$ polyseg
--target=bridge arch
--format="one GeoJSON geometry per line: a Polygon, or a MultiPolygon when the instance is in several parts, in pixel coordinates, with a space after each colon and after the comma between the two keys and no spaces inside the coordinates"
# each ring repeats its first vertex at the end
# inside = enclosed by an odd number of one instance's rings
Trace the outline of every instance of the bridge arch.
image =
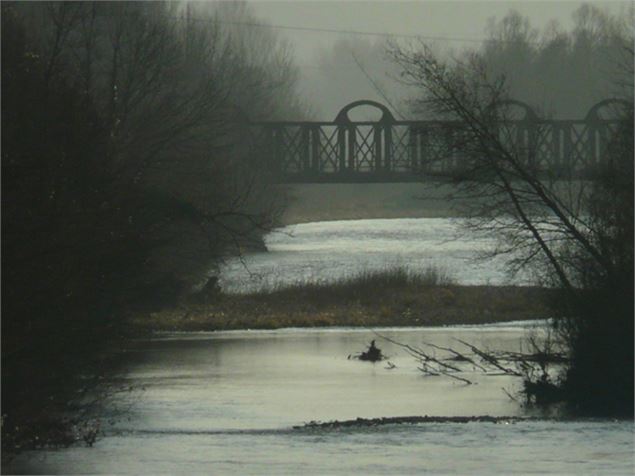
{"type": "Polygon", "coordinates": [[[531,107],[527,104],[521,101],[514,99],[506,99],[497,102],[490,107],[495,108],[499,108],[508,106],[512,106],[516,107],[520,109],[524,112],[524,116],[522,120],[530,121],[534,121],[538,120],[538,116],[531,107]]]}
{"type": "Polygon", "coordinates": [[[371,100],[367,100],[365,99],[352,102],[342,108],[337,115],[334,122],[339,123],[349,123],[354,122],[350,120],[348,115],[349,111],[357,107],[362,106],[371,106],[376,108],[382,111],[382,116],[379,121],[383,123],[395,121],[394,117],[388,108],[382,104],[378,102],[371,100]]]}
{"type": "Polygon", "coordinates": [[[608,108],[612,106],[617,106],[626,109],[630,104],[625,100],[617,98],[610,98],[601,101],[592,106],[586,116],[585,120],[590,121],[597,121],[603,119],[600,115],[600,110],[608,108]]]}

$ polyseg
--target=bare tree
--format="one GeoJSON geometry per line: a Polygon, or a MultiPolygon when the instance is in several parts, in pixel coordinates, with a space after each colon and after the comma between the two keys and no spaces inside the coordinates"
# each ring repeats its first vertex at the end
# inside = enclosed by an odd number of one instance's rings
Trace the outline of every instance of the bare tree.
{"type": "MultiPolygon", "coordinates": [[[[469,201],[470,228],[492,232],[501,238],[496,253],[522,252],[516,263],[517,268],[528,264],[539,257],[546,258],[564,288],[572,288],[572,277],[557,256],[560,243],[568,237],[603,266],[609,266],[583,232],[585,225],[581,210],[559,193],[552,178],[543,181],[536,172],[531,159],[535,152],[514,140],[516,118],[512,116],[505,80],[501,78],[489,78],[486,67],[478,56],[473,55],[452,67],[437,60],[423,44],[422,50],[392,49],[393,58],[403,67],[404,81],[425,91],[424,97],[413,101],[415,108],[425,109],[457,122],[442,134],[446,139],[441,146],[445,148],[436,160],[447,161],[448,156],[458,151],[461,156],[461,169],[452,171],[452,180],[456,186],[454,196],[479,199],[469,201]]],[[[542,132],[537,124],[532,133],[536,136],[542,132]]]]}
{"type": "Polygon", "coordinates": [[[170,306],[226,254],[261,242],[262,234],[274,226],[281,200],[272,187],[249,134],[248,111],[240,110],[245,96],[262,99],[253,105],[262,116],[273,103],[281,110],[294,101],[292,77],[276,91],[268,89],[279,80],[276,60],[263,61],[260,68],[253,68],[242,47],[213,18],[193,21],[172,2],[7,2],[2,4],[2,181],[3,191],[2,268],[2,334],[3,414],[10,414],[11,425],[3,423],[3,449],[32,446],[38,420],[74,397],[79,374],[99,376],[102,369],[99,352],[121,335],[124,313],[138,306],[170,306]]]}
{"type": "MultiPolygon", "coordinates": [[[[46,30],[67,40],[54,56],[64,59],[66,78],[80,79],[88,102],[94,104],[107,131],[105,154],[100,160],[100,166],[109,177],[111,193],[110,207],[128,210],[128,222],[144,223],[150,215],[142,202],[159,191],[170,199],[161,201],[172,214],[189,208],[188,224],[179,219],[159,232],[164,238],[180,235],[179,227],[190,227],[191,238],[205,231],[196,241],[207,244],[207,251],[198,247],[198,253],[217,255],[269,229],[281,202],[265,179],[266,175],[249,144],[248,117],[240,108],[250,104],[255,115],[294,100],[293,94],[282,96],[294,82],[293,77],[285,78],[284,85],[277,85],[279,75],[293,69],[286,55],[273,48],[255,65],[251,49],[262,46],[243,41],[240,35],[232,36],[222,28],[217,14],[204,16],[190,7],[184,12],[177,4],[165,3],[86,3],[75,5],[72,19],[46,30]]],[[[186,268],[206,261],[188,258],[183,264],[186,268]]],[[[276,40],[269,34],[271,45],[276,40]]],[[[52,3],[51,8],[63,9],[52,3]]]]}
{"type": "MultiPolygon", "coordinates": [[[[451,64],[438,60],[425,44],[406,47],[393,44],[389,53],[402,69],[402,78],[405,83],[418,89],[419,97],[412,102],[415,109],[426,109],[454,122],[437,133],[438,161],[442,163],[459,159],[459,166],[449,170],[427,163],[427,170],[437,171],[434,175],[451,181],[455,185],[452,198],[466,198],[469,229],[490,233],[498,238],[498,245],[492,254],[513,254],[511,271],[530,268],[541,274],[541,284],[555,285],[563,290],[561,313],[566,318],[558,322],[574,357],[568,371],[588,365],[577,377],[577,382],[596,379],[596,387],[613,388],[622,407],[629,394],[632,402],[632,379],[616,378],[619,387],[609,385],[599,363],[586,365],[591,353],[604,364],[611,364],[610,354],[596,354],[593,345],[606,347],[613,338],[619,361],[632,355],[632,341],[625,342],[618,329],[632,329],[632,298],[629,315],[628,295],[632,296],[632,240],[628,240],[633,228],[632,205],[632,163],[632,97],[625,101],[624,126],[616,135],[614,152],[607,151],[601,159],[602,164],[582,178],[566,170],[562,171],[541,167],[535,163],[536,152],[543,130],[537,117],[519,117],[513,113],[521,105],[509,97],[506,79],[502,76],[492,76],[481,55],[472,54],[451,64]],[[619,190],[620,198],[603,213],[597,206],[619,190]],[[611,301],[623,303],[609,308],[611,301]],[[602,335],[598,341],[588,337],[602,335]],[[524,134],[519,141],[519,130],[524,134]]],[[[608,402],[613,398],[609,390],[589,392],[583,399],[608,402]]],[[[574,379],[567,379],[571,395],[576,395],[574,379]]]]}

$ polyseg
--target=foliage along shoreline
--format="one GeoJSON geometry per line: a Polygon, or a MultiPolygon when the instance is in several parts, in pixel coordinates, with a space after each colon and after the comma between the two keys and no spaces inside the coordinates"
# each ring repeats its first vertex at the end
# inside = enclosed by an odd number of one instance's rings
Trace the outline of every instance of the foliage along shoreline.
{"type": "Polygon", "coordinates": [[[318,328],[327,327],[413,327],[453,325],[475,325],[549,318],[550,314],[549,303],[554,294],[551,289],[534,287],[436,285],[426,286],[410,284],[399,287],[373,287],[352,289],[345,286],[320,287],[315,285],[301,286],[269,292],[246,294],[219,294],[213,301],[203,302],[192,300],[164,310],[131,313],[126,321],[129,331],[135,334],[157,331],[180,331],[184,332],[259,329],[278,329],[292,327],[318,328]]]}

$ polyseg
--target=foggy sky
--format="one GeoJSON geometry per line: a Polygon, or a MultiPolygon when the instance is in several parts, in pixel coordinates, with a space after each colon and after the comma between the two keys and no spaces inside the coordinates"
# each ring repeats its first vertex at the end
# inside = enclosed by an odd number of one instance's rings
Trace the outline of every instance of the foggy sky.
{"type": "MultiPolygon", "coordinates": [[[[440,1],[424,0],[407,2],[391,1],[285,1],[251,0],[256,16],[273,25],[344,30],[441,37],[435,43],[457,49],[476,46],[485,38],[488,19],[495,17],[500,20],[512,9],[529,18],[533,28],[542,30],[554,19],[567,31],[572,25],[572,13],[585,3],[590,3],[616,12],[628,5],[629,1],[532,1],[522,0],[500,1],[467,0],[459,1],[440,1]]],[[[280,36],[287,39],[292,45],[297,62],[303,69],[303,85],[309,101],[319,103],[317,111],[321,119],[330,120],[345,103],[364,98],[380,100],[369,84],[360,84],[357,92],[348,85],[328,84],[328,78],[317,74],[320,55],[332,48],[336,41],[343,39],[363,39],[369,41],[380,41],[383,37],[327,32],[301,31],[276,29],[280,36]]]]}
{"type": "MultiPolygon", "coordinates": [[[[629,1],[531,1],[523,0],[491,1],[475,0],[451,1],[425,0],[405,2],[397,1],[284,1],[252,0],[252,4],[258,16],[271,24],[314,28],[365,31],[461,38],[479,40],[485,37],[485,26],[490,17],[502,18],[509,10],[514,9],[524,16],[528,16],[533,26],[541,29],[554,19],[567,29],[571,24],[571,14],[585,2],[605,7],[615,11],[623,5],[628,5],[629,1]]],[[[338,37],[351,35],[321,32],[278,30],[293,43],[299,60],[306,61],[319,49],[330,46],[338,37]]],[[[463,42],[453,41],[459,45],[463,42]]]]}

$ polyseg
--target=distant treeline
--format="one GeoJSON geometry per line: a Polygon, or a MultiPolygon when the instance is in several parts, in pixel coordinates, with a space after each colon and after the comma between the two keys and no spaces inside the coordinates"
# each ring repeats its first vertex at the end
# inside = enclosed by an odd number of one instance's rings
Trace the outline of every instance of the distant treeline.
{"type": "Polygon", "coordinates": [[[229,26],[239,20],[246,23],[254,20],[246,3],[108,2],[2,2],[2,412],[18,424],[20,408],[43,410],[55,387],[67,384],[116,326],[122,310],[135,306],[157,307],[175,300],[202,276],[225,253],[255,243],[273,224],[280,209],[280,198],[269,188],[268,177],[251,142],[247,120],[303,116],[306,110],[296,93],[297,73],[288,48],[270,29],[245,30],[229,26]]]}
{"type": "MultiPolygon", "coordinates": [[[[585,4],[574,12],[571,29],[566,29],[554,21],[541,31],[533,27],[529,19],[512,9],[501,19],[491,18],[485,32],[487,39],[482,44],[459,48],[445,42],[422,40],[442,57],[463,61],[467,56],[476,54],[483,57],[493,80],[505,76],[511,97],[529,104],[538,114],[556,118],[573,119],[583,118],[594,104],[609,97],[622,97],[625,90],[632,90],[633,84],[622,84],[623,79],[633,61],[633,49],[629,39],[635,20],[632,7],[618,14],[594,5],[585,4]]],[[[365,98],[377,100],[392,109],[396,117],[413,118],[414,114],[409,108],[409,100],[420,93],[401,84],[399,68],[386,57],[385,40],[372,41],[365,38],[345,38],[337,41],[330,50],[324,50],[318,55],[316,67],[305,73],[304,82],[308,93],[320,98],[323,120],[332,120],[340,108],[355,100],[365,98]]],[[[403,47],[415,40],[393,40],[403,47]]],[[[360,116],[359,119],[373,119],[360,116]]]]}
{"type": "Polygon", "coordinates": [[[488,40],[479,52],[483,57],[493,76],[504,76],[508,82],[510,96],[527,103],[538,113],[559,118],[583,118],[594,104],[610,97],[621,97],[633,88],[632,75],[630,84],[623,83],[626,72],[632,69],[633,59],[632,34],[634,17],[632,8],[621,16],[613,15],[596,6],[585,4],[575,11],[573,18],[573,28],[567,32],[554,21],[541,33],[532,27],[528,19],[513,10],[499,21],[491,20],[488,26],[488,40]]]}

